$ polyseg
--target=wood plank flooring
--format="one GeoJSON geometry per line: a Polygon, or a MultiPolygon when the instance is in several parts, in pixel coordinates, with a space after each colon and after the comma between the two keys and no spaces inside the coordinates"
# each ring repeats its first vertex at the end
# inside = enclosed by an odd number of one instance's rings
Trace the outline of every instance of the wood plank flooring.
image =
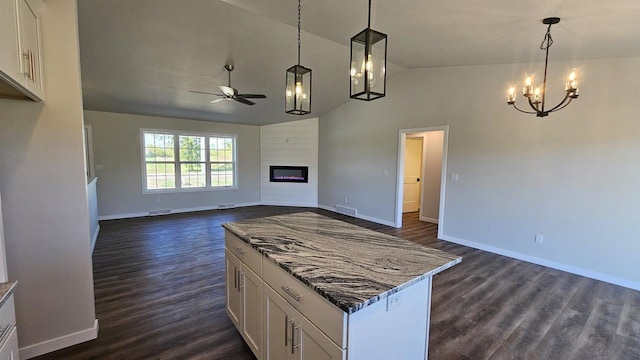
{"type": "MultiPolygon", "coordinates": [[[[40,360],[129,359],[255,359],[225,314],[224,265],[224,232],[220,225],[225,222],[309,210],[302,208],[258,206],[252,207],[132,219],[103,221],[93,256],[96,308],[100,329],[97,339],[36,358],[40,360]]],[[[434,277],[429,359],[640,359],[640,292],[466,247],[437,240],[437,225],[418,221],[417,214],[405,214],[403,229],[398,229],[315,209],[312,211],[462,256],[464,262],[434,277]]]]}

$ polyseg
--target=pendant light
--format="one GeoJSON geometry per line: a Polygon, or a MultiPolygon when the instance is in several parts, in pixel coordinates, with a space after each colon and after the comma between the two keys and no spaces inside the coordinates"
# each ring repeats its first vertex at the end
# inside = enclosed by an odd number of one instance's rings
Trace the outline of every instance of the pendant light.
{"type": "Polygon", "coordinates": [[[539,48],[546,51],[544,74],[542,89],[533,84],[533,75],[528,75],[525,80],[523,90],[523,94],[527,99],[530,106],[533,111],[526,111],[519,108],[515,105],[516,99],[516,90],[515,85],[511,86],[508,92],[507,101],[508,105],[513,105],[515,109],[521,112],[529,114],[535,114],[539,117],[544,117],[551,113],[562,109],[569,105],[573,99],[578,98],[578,89],[577,72],[574,67],[568,78],[565,87],[565,97],[561,102],[552,108],[547,110],[545,108],[546,93],[547,73],[549,49],[553,43],[550,31],[551,26],[560,22],[560,18],[556,17],[544,18],[542,23],[548,25],[546,34],[539,48]]]}
{"type": "Polygon", "coordinates": [[[300,65],[300,50],[301,42],[300,38],[301,28],[301,0],[298,0],[298,52],[297,65],[291,66],[286,72],[285,112],[290,114],[301,115],[309,114],[311,111],[311,88],[312,70],[300,65]]]}
{"type": "Polygon", "coordinates": [[[368,24],[367,28],[351,38],[350,79],[350,98],[369,101],[384,97],[386,92],[386,65],[387,43],[387,35],[371,29],[371,0],[369,0],[368,13],[368,24]]]}

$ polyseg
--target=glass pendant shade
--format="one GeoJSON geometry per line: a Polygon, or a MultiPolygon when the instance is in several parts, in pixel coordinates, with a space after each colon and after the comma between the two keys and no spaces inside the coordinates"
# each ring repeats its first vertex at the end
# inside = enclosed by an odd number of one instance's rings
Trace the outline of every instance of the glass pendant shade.
{"type": "Polygon", "coordinates": [[[387,42],[387,35],[377,31],[367,28],[351,38],[350,98],[368,101],[374,100],[385,96],[386,88],[386,64],[387,42]]]}
{"type": "Polygon", "coordinates": [[[296,65],[289,68],[286,73],[285,111],[290,114],[301,115],[309,114],[311,111],[311,92],[312,70],[300,65],[296,65]]]}

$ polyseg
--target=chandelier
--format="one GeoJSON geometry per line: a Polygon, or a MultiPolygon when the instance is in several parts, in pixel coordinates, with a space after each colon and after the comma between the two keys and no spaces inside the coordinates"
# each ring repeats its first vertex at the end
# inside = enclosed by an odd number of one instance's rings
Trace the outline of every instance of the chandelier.
{"type": "Polygon", "coordinates": [[[298,0],[298,21],[297,40],[298,50],[297,57],[298,63],[286,70],[285,112],[290,114],[301,115],[309,114],[311,111],[311,82],[312,70],[300,65],[301,27],[301,2],[298,0]]]}
{"type": "Polygon", "coordinates": [[[547,116],[551,113],[562,109],[569,105],[573,99],[579,98],[578,91],[577,70],[574,68],[571,72],[565,86],[565,97],[561,102],[552,108],[547,110],[545,108],[546,93],[547,73],[549,49],[553,43],[550,31],[551,26],[560,22],[560,18],[556,17],[550,17],[542,20],[543,24],[548,25],[547,31],[539,48],[546,51],[543,83],[541,88],[533,85],[533,75],[529,74],[525,80],[523,90],[523,96],[525,96],[530,106],[533,111],[526,111],[519,108],[515,105],[516,101],[516,90],[515,85],[511,86],[508,92],[507,101],[507,105],[513,105],[515,109],[521,112],[529,114],[535,114],[539,117],[543,117],[547,116]]]}

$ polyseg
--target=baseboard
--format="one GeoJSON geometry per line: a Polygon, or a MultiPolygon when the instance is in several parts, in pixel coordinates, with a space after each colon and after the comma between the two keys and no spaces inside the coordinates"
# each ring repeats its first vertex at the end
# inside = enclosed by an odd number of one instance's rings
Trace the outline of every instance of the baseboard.
{"type": "Polygon", "coordinates": [[[95,319],[94,326],[91,328],[46,341],[36,344],[24,347],[19,349],[19,359],[28,359],[55,351],[64,348],[91,340],[96,339],[98,334],[98,319],[95,319]]]}
{"type": "Polygon", "coordinates": [[[93,254],[93,253],[95,246],[99,233],[100,229],[100,225],[98,224],[92,238],[91,247],[91,254],[93,254]]]}
{"type": "Polygon", "coordinates": [[[426,217],[421,216],[420,215],[419,220],[431,223],[438,224],[439,222],[439,220],[438,219],[426,217]]]}
{"type": "Polygon", "coordinates": [[[439,239],[466,246],[504,256],[555,269],[601,281],[640,291],[640,282],[636,282],[586,269],[565,264],[512,251],[483,244],[454,237],[447,235],[440,235],[439,239]]]}
{"type": "MultiPolygon", "coordinates": [[[[149,216],[149,211],[145,212],[130,213],[120,214],[115,214],[109,215],[99,216],[99,221],[106,220],[124,219],[128,218],[143,217],[149,216]]],[[[189,208],[171,209],[171,214],[180,213],[193,212],[197,211],[218,210],[218,204],[215,205],[189,208]]],[[[253,206],[261,205],[263,203],[257,202],[250,202],[248,203],[234,204],[233,208],[253,206]]]]}
{"type": "Polygon", "coordinates": [[[277,202],[267,201],[263,201],[259,203],[259,205],[274,206],[296,207],[301,207],[318,208],[318,204],[316,203],[306,203],[284,202],[277,202]]]}
{"type": "MultiPolygon", "coordinates": [[[[393,222],[380,219],[372,217],[358,213],[355,218],[357,218],[365,220],[384,225],[392,227],[397,227],[395,223],[393,222]]],[[[317,205],[318,208],[333,212],[340,214],[340,213],[336,211],[335,207],[333,207],[322,205],[317,205]]]]}

